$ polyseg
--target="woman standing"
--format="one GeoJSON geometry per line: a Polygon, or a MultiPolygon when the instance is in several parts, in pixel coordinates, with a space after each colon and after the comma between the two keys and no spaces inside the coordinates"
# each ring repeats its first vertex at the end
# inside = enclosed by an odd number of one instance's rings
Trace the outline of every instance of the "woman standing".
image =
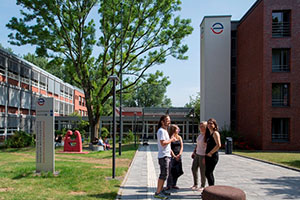
{"type": "Polygon", "coordinates": [[[206,179],[205,174],[205,161],[206,147],[207,145],[205,141],[204,142],[207,125],[207,123],[206,121],[202,121],[199,125],[200,134],[199,135],[197,138],[196,142],[197,142],[196,146],[192,155],[193,161],[192,165],[192,169],[194,184],[192,187],[193,191],[194,190],[198,189],[198,169],[200,168],[201,182],[201,186],[199,189],[199,190],[203,190],[203,189],[205,186],[206,179]]]}
{"type": "Polygon", "coordinates": [[[208,181],[209,186],[214,185],[215,182],[213,172],[217,163],[219,158],[218,153],[218,151],[221,146],[220,135],[218,131],[218,127],[217,123],[215,119],[212,118],[207,121],[208,131],[206,131],[205,139],[207,144],[205,160],[206,166],[206,170],[205,174],[208,181]]]}
{"type": "Polygon", "coordinates": [[[174,137],[175,139],[176,140],[171,143],[171,156],[172,156],[171,160],[170,169],[171,169],[167,182],[167,189],[172,189],[170,188],[178,189],[180,188],[176,185],[177,183],[178,177],[180,177],[183,173],[182,166],[182,162],[181,157],[183,150],[183,142],[181,136],[179,136],[180,129],[179,128],[177,125],[171,125],[169,131],[169,136],[170,138],[174,137]]]}

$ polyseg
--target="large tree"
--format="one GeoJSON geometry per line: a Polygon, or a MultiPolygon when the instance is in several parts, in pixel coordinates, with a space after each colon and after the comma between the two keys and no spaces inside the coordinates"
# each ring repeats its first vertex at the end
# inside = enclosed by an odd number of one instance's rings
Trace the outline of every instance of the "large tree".
{"type": "Polygon", "coordinates": [[[180,0],[46,0],[17,0],[17,4],[24,8],[21,12],[22,18],[12,18],[6,26],[15,31],[9,35],[11,44],[20,45],[31,44],[36,46],[36,53],[64,63],[69,76],[83,89],[85,95],[89,121],[91,128],[91,138],[98,135],[102,106],[109,100],[113,93],[111,83],[107,77],[114,75],[120,76],[122,72],[124,78],[123,91],[135,85],[150,66],[164,63],[167,56],[172,56],[178,59],[188,59],[184,55],[188,47],[182,44],[182,40],[193,31],[189,19],[182,19],[174,14],[180,10],[180,0]],[[94,9],[98,10],[98,15],[91,14],[94,9]]]}
{"type": "Polygon", "coordinates": [[[170,107],[171,105],[171,100],[165,95],[167,88],[167,86],[171,84],[171,83],[168,78],[163,76],[163,72],[159,71],[154,72],[156,73],[151,74],[147,74],[144,79],[139,81],[128,93],[125,92],[123,105],[125,106],[140,107],[170,107]]]}

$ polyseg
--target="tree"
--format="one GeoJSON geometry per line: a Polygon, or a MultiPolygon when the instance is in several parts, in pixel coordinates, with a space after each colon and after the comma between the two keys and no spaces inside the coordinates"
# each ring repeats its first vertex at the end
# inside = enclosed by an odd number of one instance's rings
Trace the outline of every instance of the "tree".
{"type": "Polygon", "coordinates": [[[10,53],[14,53],[12,49],[8,47],[8,48],[3,47],[1,43],[0,44],[0,48],[5,50],[9,52],[10,53]]]}
{"type": "MultiPolygon", "coordinates": [[[[58,62],[65,63],[67,76],[72,77],[73,81],[83,89],[85,95],[89,121],[91,128],[91,138],[96,137],[99,131],[100,117],[103,111],[102,107],[113,95],[112,84],[108,77],[112,75],[124,75],[123,91],[134,86],[151,66],[164,63],[169,55],[179,59],[188,59],[184,54],[189,48],[185,45],[181,44],[183,39],[191,33],[193,29],[190,25],[190,19],[182,19],[174,14],[180,10],[180,0],[46,0],[17,0],[17,4],[26,8],[20,12],[24,17],[18,19],[13,17],[6,26],[15,32],[9,35],[11,44],[18,45],[23,45],[27,44],[36,45],[36,53],[40,56],[46,56],[58,62]],[[99,32],[96,32],[95,16],[89,15],[93,9],[98,9],[99,27],[99,32]]],[[[117,92],[120,93],[120,87],[117,92]]]]}
{"type": "Polygon", "coordinates": [[[199,121],[200,117],[200,93],[199,91],[195,97],[194,96],[190,96],[190,102],[185,105],[185,107],[192,108],[194,108],[195,114],[197,116],[195,116],[199,121]]]}
{"type": "Polygon", "coordinates": [[[167,86],[171,83],[168,79],[168,77],[163,77],[163,72],[159,71],[157,71],[153,74],[149,74],[145,77],[146,81],[139,81],[136,85],[131,92],[128,92],[125,97],[123,102],[125,106],[140,107],[170,107],[171,105],[171,100],[165,96],[167,86]]]}

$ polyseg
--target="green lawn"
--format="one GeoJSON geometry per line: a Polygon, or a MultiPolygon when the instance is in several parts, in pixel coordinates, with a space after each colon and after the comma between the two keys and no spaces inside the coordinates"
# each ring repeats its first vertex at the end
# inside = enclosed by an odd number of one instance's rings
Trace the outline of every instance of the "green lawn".
{"type": "Polygon", "coordinates": [[[99,152],[91,152],[88,154],[61,154],[56,152],[62,150],[62,148],[56,149],[55,160],[55,170],[60,172],[58,176],[54,176],[50,174],[35,175],[35,148],[11,149],[4,149],[0,150],[0,200],[5,199],[51,199],[55,200],[60,199],[115,199],[119,188],[134,155],[136,150],[134,144],[122,146],[122,156],[118,156],[118,150],[116,153],[116,179],[111,179],[112,175],[112,150],[99,152]]]}
{"type": "Polygon", "coordinates": [[[234,154],[236,154],[254,158],[263,160],[275,163],[282,165],[288,166],[300,169],[300,153],[281,152],[267,152],[249,151],[234,151],[234,154]]]}

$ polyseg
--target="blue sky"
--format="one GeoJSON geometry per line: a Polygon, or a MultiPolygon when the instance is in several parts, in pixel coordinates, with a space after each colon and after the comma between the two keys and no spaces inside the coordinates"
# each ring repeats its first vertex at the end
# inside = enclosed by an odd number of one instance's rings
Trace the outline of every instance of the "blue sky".
{"type": "MultiPolygon", "coordinates": [[[[166,64],[155,66],[148,72],[153,72],[157,70],[162,70],[165,76],[170,76],[171,84],[167,89],[167,95],[172,101],[173,106],[180,107],[189,102],[190,96],[195,96],[200,90],[200,24],[204,16],[221,15],[231,15],[233,20],[239,20],[255,2],[257,0],[182,0],[182,10],[177,14],[184,18],[190,18],[192,21],[192,25],[194,29],[193,33],[183,41],[189,46],[189,50],[187,53],[189,59],[184,61],[176,60],[170,57],[167,60],[166,64]]],[[[16,0],[1,0],[0,15],[0,43],[5,47],[10,47],[18,55],[23,55],[29,52],[34,54],[35,48],[28,45],[19,47],[17,46],[13,46],[7,43],[9,31],[5,26],[11,18],[20,16],[20,7],[16,5],[16,0]]]]}

